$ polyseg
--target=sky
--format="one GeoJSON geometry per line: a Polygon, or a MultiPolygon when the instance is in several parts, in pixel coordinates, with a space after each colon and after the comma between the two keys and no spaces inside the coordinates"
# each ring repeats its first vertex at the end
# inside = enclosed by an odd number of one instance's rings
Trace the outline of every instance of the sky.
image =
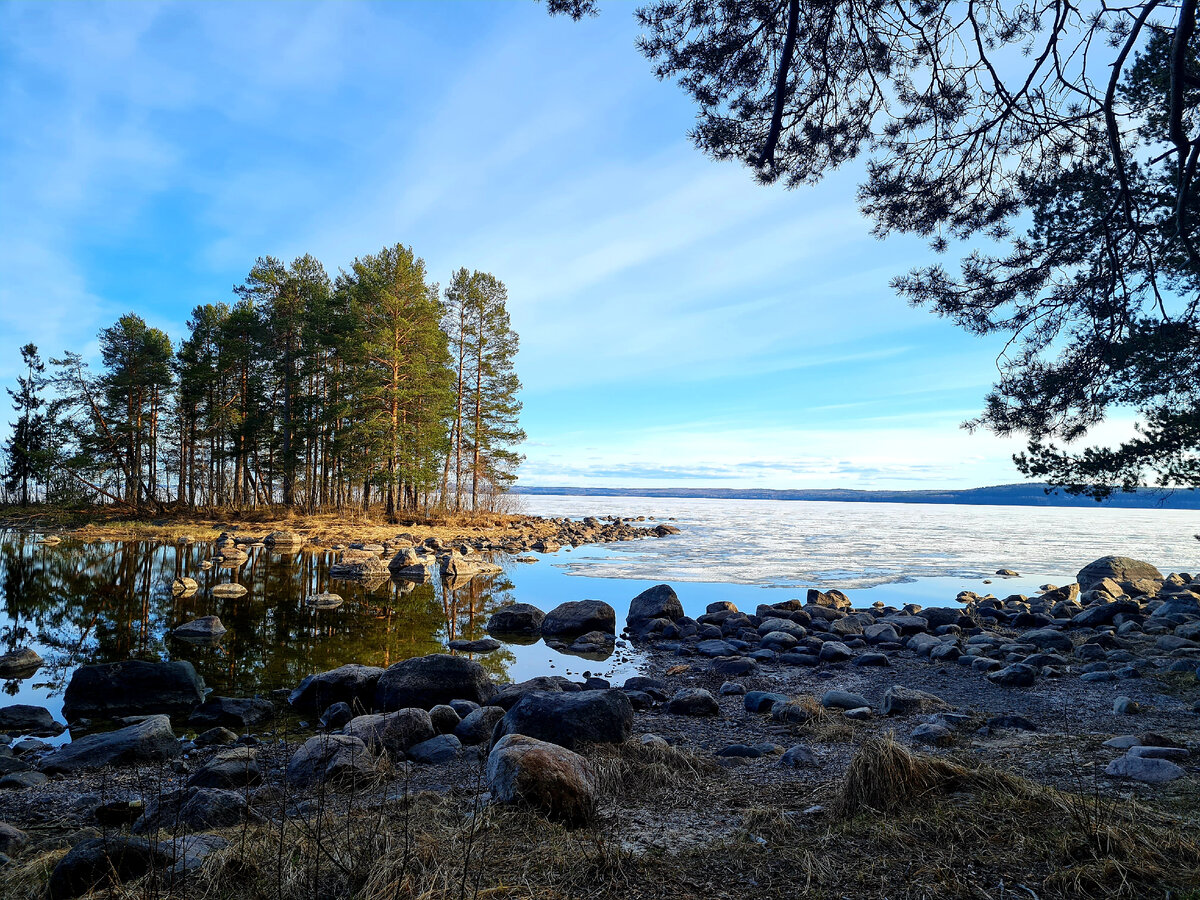
{"type": "Polygon", "coordinates": [[[901,236],[878,241],[855,206],[859,168],[838,171],[814,188],[761,187],[744,167],[705,158],[686,138],[696,110],[677,84],[657,81],[636,48],[631,4],[608,3],[599,17],[577,23],[548,16],[540,3],[502,3],[0,3],[0,381],[11,384],[28,340],[50,357],[70,348],[96,359],[98,331],[132,310],[179,341],[196,304],[229,300],[257,257],[316,255],[332,275],[359,256],[400,241],[413,247],[443,286],[460,266],[492,272],[508,285],[511,318],[520,338],[526,485],[898,488],[967,487],[1021,481],[1011,457],[1023,444],[959,427],[982,408],[1002,341],[975,337],[895,297],[888,280],[934,258],[924,241],[901,236]]]}

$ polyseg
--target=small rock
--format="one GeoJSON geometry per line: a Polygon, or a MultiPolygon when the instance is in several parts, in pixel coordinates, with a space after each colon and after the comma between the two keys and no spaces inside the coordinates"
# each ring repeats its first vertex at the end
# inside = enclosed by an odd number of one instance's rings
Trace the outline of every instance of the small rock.
{"type": "Polygon", "coordinates": [[[666,709],[668,713],[695,717],[704,716],[715,716],[720,714],[720,709],[716,700],[710,692],[701,688],[685,688],[678,691],[668,703],[666,709]]]}
{"type": "Polygon", "coordinates": [[[1179,766],[1169,760],[1152,758],[1125,756],[1113,761],[1105,770],[1105,774],[1113,777],[1126,778],[1140,782],[1153,784],[1169,782],[1184,776],[1186,772],[1179,766]]]}

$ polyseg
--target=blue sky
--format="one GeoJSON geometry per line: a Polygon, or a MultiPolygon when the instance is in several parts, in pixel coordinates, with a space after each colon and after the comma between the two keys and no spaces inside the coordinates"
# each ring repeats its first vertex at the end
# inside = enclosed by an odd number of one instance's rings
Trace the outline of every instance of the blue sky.
{"type": "Polygon", "coordinates": [[[356,256],[399,241],[412,245],[442,284],[459,265],[491,271],[506,282],[522,348],[517,367],[525,385],[526,484],[884,487],[972,486],[1021,480],[1009,458],[1020,443],[962,431],[994,377],[999,342],[974,338],[893,296],[888,279],[930,258],[926,245],[910,238],[875,241],[853,203],[858,169],[841,171],[814,189],[758,187],[745,169],[704,159],[685,139],[695,111],[676,85],[656,81],[634,46],[637,29],[629,5],[610,3],[600,17],[579,23],[549,17],[538,3],[440,3],[428,4],[3,4],[0,12],[0,379],[12,381],[21,344],[32,339],[49,356],[71,348],[94,355],[98,330],[132,309],[177,339],[194,304],[228,299],[257,256],[315,254],[333,274],[356,256]]]}

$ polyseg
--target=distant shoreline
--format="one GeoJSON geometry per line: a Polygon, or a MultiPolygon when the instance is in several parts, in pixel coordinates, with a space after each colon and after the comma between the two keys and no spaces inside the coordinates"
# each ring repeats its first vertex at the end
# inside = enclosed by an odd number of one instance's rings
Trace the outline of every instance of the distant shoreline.
{"type": "Polygon", "coordinates": [[[623,488],[560,486],[516,486],[511,492],[518,495],[535,496],[635,497],[666,499],[776,500],[787,501],[888,503],[941,504],[1086,508],[1173,509],[1200,510],[1200,492],[1193,490],[1166,491],[1146,489],[1128,493],[1118,493],[1103,502],[1062,493],[1046,493],[1049,484],[1031,483],[952,490],[892,490],[806,489],[784,490],[724,488],[623,488]]]}

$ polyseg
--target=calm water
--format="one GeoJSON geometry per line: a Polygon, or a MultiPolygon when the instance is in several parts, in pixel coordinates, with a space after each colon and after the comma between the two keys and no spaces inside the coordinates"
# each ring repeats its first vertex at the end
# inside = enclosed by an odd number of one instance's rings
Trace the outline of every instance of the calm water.
{"type": "MultiPolygon", "coordinates": [[[[873,602],[945,604],[960,591],[1028,592],[1045,581],[1068,582],[1086,561],[1117,552],[1152,561],[1165,571],[1200,570],[1200,515],[1186,510],[1096,510],[620,498],[523,497],[526,511],[546,515],[641,515],[675,519],[682,535],[562,551],[527,565],[500,557],[505,572],[456,588],[387,580],[371,586],[329,579],[333,553],[275,554],[252,548],[249,561],[236,569],[199,569],[212,545],[133,541],[37,545],[32,535],[0,532],[0,649],[32,645],[48,663],[32,678],[3,684],[9,702],[39,703],[58,715],[64,687],[76,665],[128,658],[188,659],[216,692],[243,696],[296,685],[305,675],[351,662],[385,666],[404,658],[441,651],[453,637],[480,638],[491,611],[507,601],[529,602],[543,609],[584,597],[609,601],[622,622],[630,599],[648,586],[665,581],[674,584],[689,614],[698,615],[712,600],[732,600],[744,608],[801,595],[807,586],[842,587],[862,606],[873,602]],[[229,631],[214,647],[183,643],[168,634],[178,624],[209,613],[219,615],[229,631]],[[330,589],[347,601],[335,611],[313,611],[303,604],[304,597],[330,589]],[[201,589],[191,598],[172,598],[169,584],[180,574],[196,577],[201,589]],[[212,598],[212,586],[233,579],[250,590],[237,601],[212,598]],[[1019,570],[1021,578],[1000,579],[990,576],[1000,566],[1019,570]]],[[[476,658],[499,680],[519,680],[541,674],[596,674],[620,680],[638,669],[639,656],[628,648],[601,662],[562,655],[540,643],[512,645],[476,658]]]]}

